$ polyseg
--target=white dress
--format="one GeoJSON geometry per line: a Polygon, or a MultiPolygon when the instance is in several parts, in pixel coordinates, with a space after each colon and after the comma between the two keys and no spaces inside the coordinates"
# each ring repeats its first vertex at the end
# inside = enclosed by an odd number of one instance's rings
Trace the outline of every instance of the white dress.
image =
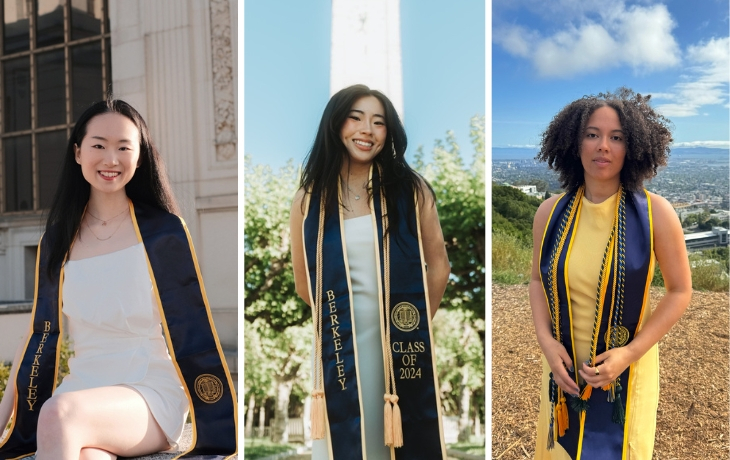
{"type": "Polygon", "coordinates": [[[170,357],[162,333],[161,320],[153,294],[143,243],[119,251],[85,259],[68,261],[64,267],[63,298],[63,313],[68,317],[68,332],[76,355],[68,360],[70,372],[56,390],[55,394],[115,385],[127,385],[141,394],[171,445],[175,447],[181,436],[188,409],[188,401],[170,357]]]}
{"type": "MultiPolygon", "coordinates": [[[[384,414],[383,416],[385,386],[383,353],[381,337],[374,236],[372,217],[368,215],[344,220],[347,255],[352,287],[358,363],[363,412],[362,418],[365,428],[366,448],[367,460],[390,460],[390,448],[384,445],[384,414]]],[[[313,441],[312,460],[329,460],[328,439],[313,441]]]]}

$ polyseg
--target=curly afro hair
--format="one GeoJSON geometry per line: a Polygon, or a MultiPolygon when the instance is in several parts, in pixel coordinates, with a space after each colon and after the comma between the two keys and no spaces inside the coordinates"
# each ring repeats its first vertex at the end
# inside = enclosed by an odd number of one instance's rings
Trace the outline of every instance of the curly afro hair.
{"type": "Polygon", "coordinates": [[[584,171],[580,158],[580,147],[587,122],[595,110],[601,107],[608,106],[616,110],[625,136],[626,155],[621,174],[621,181],[628,190],[638,190],[642,188],[644,180],[652,178],[656,175],[658,167],[666,165],[670,150],[669,146],[672,141],[670,121],[649,106],[650,95],[644,96],[635,93],[630,89],[622,87],[614,93],[608,92],[584,97],[567,105],[553,118],[548,127],[542,134],[541,148],[535,159],[547,162],[549,167],[559,173],[561,183],[564,189],[573,191],[584,183],[584,171]]]}

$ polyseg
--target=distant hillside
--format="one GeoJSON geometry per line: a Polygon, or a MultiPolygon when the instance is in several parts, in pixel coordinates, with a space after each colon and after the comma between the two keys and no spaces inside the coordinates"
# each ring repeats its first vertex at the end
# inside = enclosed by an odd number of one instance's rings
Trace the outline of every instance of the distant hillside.
{"type": "Polygon", "coordinates": [[[512,235],[519,238],[519,240],[531,245],[532,241],[532,224],[535,213],[542,200],[529,196],[514,188],[508,186],[492,185],[492,232],[500,232],[512,235]]]}
{"type": "MultiPolygon", "coordinates": [[[[727,148],[687,147],[670,147],[670,165],[673,159],[677,160],[681,159],[704,160],[714,160],[723,161],[727,163],[730,152],[727,148]]],[[[492,147],[492,162],[515,160],[533,160],[539,151],[539,146],[534,147],[492,147]]]]}

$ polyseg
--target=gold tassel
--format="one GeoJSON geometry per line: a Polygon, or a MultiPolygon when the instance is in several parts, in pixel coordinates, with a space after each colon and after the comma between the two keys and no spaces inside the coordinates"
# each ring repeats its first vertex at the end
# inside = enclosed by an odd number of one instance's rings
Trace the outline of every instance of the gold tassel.
{"type": "Polygon", "coordinates": [[[566,401],[565,397],[561,393],[561,397],[557,407],[557,421],[559,437],[564,437],[565,433],[569,427],[569,418],[566,401]]]}
{"type": "Polygon", "coordinates": [[[393,412],[390,400],[391,395],[386,393],[384,396],[385,405],[384,403],[384,433],[385,445],[391,447],[393,446],[393,412]]]}
{"type": "Polygon", "coordinates": [[[325,435],[325,412],[324,391],[314,389],[312,393],[311,427],[311,439],[315,440],[320,439],[324,439],[325,435]]]}
{"type": "Polygon", "coordinates": [[[590,399],[592,392],[592,386],[588,385],[586,385],[580,395],[580,398],[585,401],[587,401],[590,399]]]}
{"type": "Polygon", "coordinates": [[[392,395],[390,399],[393,404],[393,413],[392,417],[393,421],[393,447],[403,447],[403,438],[402,423],[401,412],[398,403],[399,397],[396,395],[392,395]]]}

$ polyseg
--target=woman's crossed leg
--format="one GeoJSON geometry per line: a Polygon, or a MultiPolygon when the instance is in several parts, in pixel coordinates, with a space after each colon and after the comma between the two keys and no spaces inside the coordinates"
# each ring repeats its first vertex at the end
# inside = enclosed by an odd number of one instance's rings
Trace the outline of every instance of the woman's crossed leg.
{"type": "Polygon", "coordinates": [[[128,386],[118,385],[66,393],[55,395],[42,406],[38,422],[37,437],[37,460],[98,460],[115,460],[117,455],[128,456],[137,456],[158,452],[170,447],[163,432],[154,418],[140,393],[128,386]]]}

